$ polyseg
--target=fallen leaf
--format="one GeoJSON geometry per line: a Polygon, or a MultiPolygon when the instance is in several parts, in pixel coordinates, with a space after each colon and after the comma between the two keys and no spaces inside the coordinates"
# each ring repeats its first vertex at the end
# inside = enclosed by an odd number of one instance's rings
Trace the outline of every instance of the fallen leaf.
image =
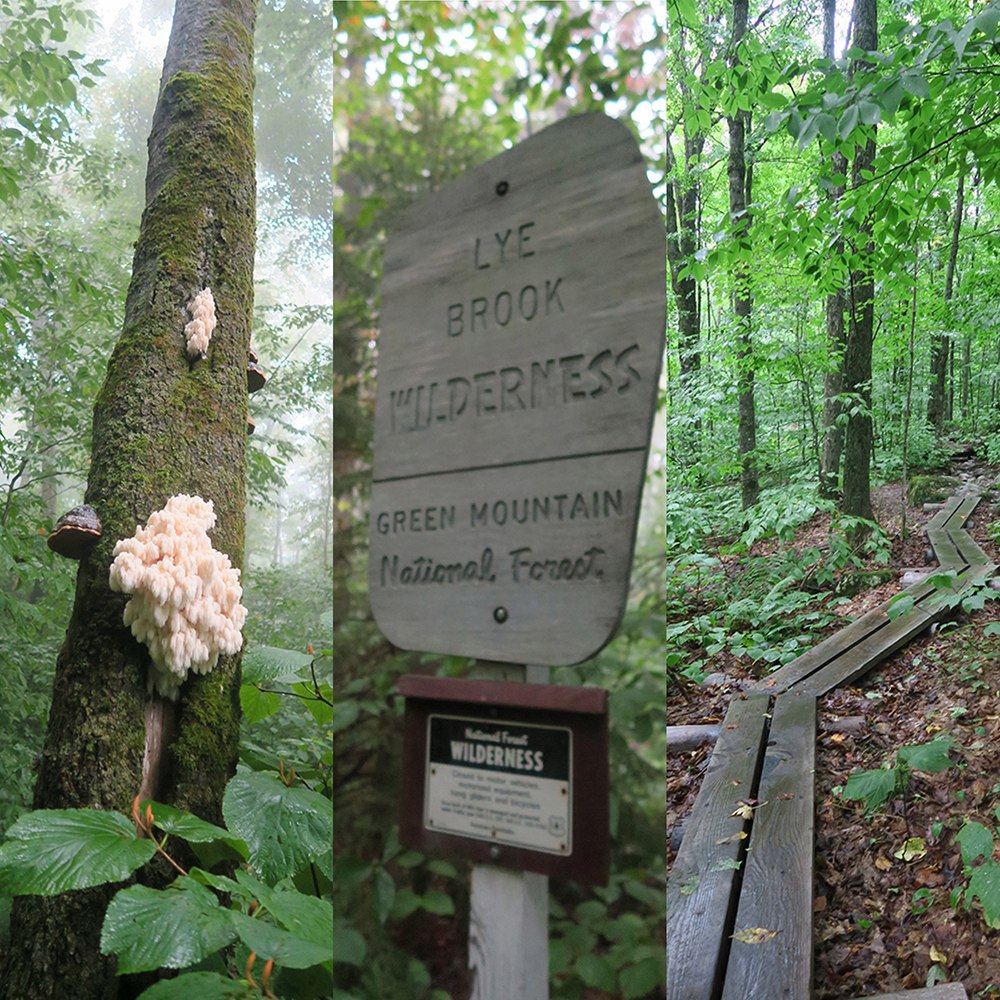
{"type": "Polygon", "coordinates": [[[946,954],[935,945],[931,945],[930,950],[930,957],[933,962],[947,965],[949,960],[946,954]]]}
{"type": "Polygon", "coordinates": [[[737,786],[743,784],[742,779],[733,779],[728,782],[728,785],[733,786],[737,786]]]}
{"type": "Polygon", "coordinates": [[[789,800],[795,798],[795,793],[779,793],[778,798],[780,800],[789,800]]]}
{"type": "Polygon", "coordinates": [[[920,837],[912,837],[907,839],[899,849],[893,853],[894,857],[907,862],[920,859],[926,855],[927,851],[926,841],[920,837]]]}
{"type": "Polygon", "coordinates": [[[845,734],[841,733],[834,733],[829,736],[830,741],[839,744],[843,744],[845,740],[845,734]]]}
{"type": "Polygon", "coordinates": [[[776,936],[780,931],[780,929],[772,930],[760,927],[749,927],[735,932],[732,936],[733,939],[749,944],[762,944],[776,936]]]}
{"type": "Polygon", "coordinates": [[[749,836],[746,832],[741,830],[732,836],[720,839],[716,841],[716,845],[720,845],[744,839],[749,836]]]}
{"type": "Polygon", "coordinates": [[[691,895],[697,888],[700,882],[700,876],[696,874],[692,875],[680,885],[679,890],[682,895],[691,895]]]}
{"type": "Polygon", "coordinates": [[[827,896],[819,896],[814,899],[813,910],[815,912],[821,912],[826,910],[827,904],[827,896]]]}
{"type": "Polygon", "coordinates": [[[892,867],[892,863],[882,853],[874,861],[876,868],[882,871],[889,871],[892,867]]]}

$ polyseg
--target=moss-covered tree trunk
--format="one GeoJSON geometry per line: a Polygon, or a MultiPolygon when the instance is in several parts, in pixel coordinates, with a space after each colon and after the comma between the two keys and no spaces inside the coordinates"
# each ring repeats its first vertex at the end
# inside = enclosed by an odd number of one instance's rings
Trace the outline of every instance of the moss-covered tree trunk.
{"type": "MultiPolygon", "coordinates": [[[[254,0],[178,0],[150,137],[146,199],[121,337],[108,363],[107,378],[95,404],[91,468],[85,500],[99,512],[104,536],[79,568],[74,609],[57,665],[47,737],[38,769],[34,808],[92,808],[129,813],[141,780],[148,653],[121,620],[127,596],[110,590],[109,569],[116,540],[128,536],[173,494],[196,494],[213,501],[218,519],[212,544],[240,567],[243,561],[247,418],[247,365],[252,305],[255,232],[255,163],[252,113],[254,0]],[[185,348],[186,308],[198,290],[212,287],[218,321],[206,358],[189,364],[185,348]]],[[[83,1000],[134,996],[139,986],[116,978],[114,959],[99,954],[100,932],[105,909],[117,885],[50,898],[18,897],[12,913],[12,937],[0,974],[0,998],[7,1000],[83,1000]]],[[[167,757],[169,772],[158,798],[220,823],[223,790],[235,768],[239,731],[238,656],[222,656],[215,670],[185,683],[177,706],[178,731],[167,757]]],[[[139,878],[156,883],[157,872],[144,869],[139,878]]]]}

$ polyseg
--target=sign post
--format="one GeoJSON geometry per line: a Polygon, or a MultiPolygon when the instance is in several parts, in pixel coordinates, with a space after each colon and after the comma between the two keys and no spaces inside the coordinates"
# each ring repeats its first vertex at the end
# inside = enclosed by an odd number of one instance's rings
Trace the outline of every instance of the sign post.
{"type": "Polygon", "coordinates": [[[408,697],[404,761],[421,765],[420,784],[405,779],[399,832],[403,842],[448,850],[474,859],[470,948],[477,1000],[544,1000],[547,996],[547,875],[554,874],[600,882],[608,877],[606,691],[548,686],[548,668],[591,658],[611,639],[624,611],[664,347],[666,280],[665,229],[637,143],[625,125],[598,113],[561,120],[404,211],[384,248],[369,559],[369,594],[376,621],[389,640],[403,648],[477,658],[484,681],[454,682],[466,693],[420,685],[436,679],[402,678],[399,691],[408,697]],[[572,778],[582,752],[599,794],[589,801],[572,778]],[[587,702],[600,691],[604,709],[587,702]]]}

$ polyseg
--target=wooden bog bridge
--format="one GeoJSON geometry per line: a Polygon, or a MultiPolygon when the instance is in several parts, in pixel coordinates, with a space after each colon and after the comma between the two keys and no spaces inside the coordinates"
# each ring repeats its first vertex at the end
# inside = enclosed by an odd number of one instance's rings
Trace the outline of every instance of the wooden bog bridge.
{"type": "MultiPolygon", "coordinates": [[[[914,603],[908,612],[890,620],[887,601],[731,700],[669,878],[667,893],[667,1000],[808,1000],[811,994],[812,960],[814,781],[817,698],[839,685],[851,683],[947,614],[950,606],[933,585],[923,582],[904,589],[914,603]],[[756,800],[761,806],[740,808],[740,800],[756,800]]],[[[951,498],[927,525],[926,533],[941,568],[956,570],[960,587],[991,576],[997,568],[963,528],[980,497],[951,498]]],[[[961,984],[944,984],[935,988],[890,995],[911,1000],[956,1000],[967,996],[961,984]]]]}

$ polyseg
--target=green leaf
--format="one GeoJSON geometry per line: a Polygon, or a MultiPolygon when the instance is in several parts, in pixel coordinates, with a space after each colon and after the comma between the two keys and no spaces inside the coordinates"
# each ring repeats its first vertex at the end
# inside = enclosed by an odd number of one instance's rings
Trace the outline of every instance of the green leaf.
{"type": "Polygon", "coordinates": [[[395,883],[391,875],[384,869],[380,868],[375,874],[372,885],[372,909],[379,924],[385,923],[391,911],[396,891],[395,883]]]}
{"type": "Polygon", "coordinates": [[[247,720],[251,724],[258,722],[279,711],[281,706],[281,699],[279,695],[273,692],[263,692],[255,684],[245,683],[240,686],[239,696],[242,711],[247,720]]]}
{"type": "Polygon", "coordinates": [[[189,813],[161,803],[144,800],[140,805],[140,813],[144,814],[148,804],[152,809],[155,826],[166,833],[178,836],[192,843],[203,843],[219,841],[228,845],[245,859],[249,856],[245,842],[229,833],[226,829],[207,822],[189,813]]]}
{"type": "Polygon", "coordinates": [[[970,866],[981,855],[990,861],[994,850],[994,841],[991,833],[985,826],[977,822],[971,821],[966,823],[956,836],[956,840],[960,843],[963,863],[970,866]]]}
{"type": "Polygon", "coordinates": [[[881,116],[881,110],[878,105],[869,101],[862,100],[858,102],[858,106],[861,120],[864,124],[869,125],[877,124],[880,120],[881,116]]]}
{"type": "Polygon", "coordinates": [[[949,739],[939,739],[925,744],[904,747],[899,750],[898,757],[900,761],[907,764],[911,769],[934,773],[939,772],[953,766],[953,762],[948,758],[948,752],[954,743],[949,739]]]}
{"type": "Polygon", "coordinates": [[[579,957],[574,964],[574,969],[586,986],[613,993],[617,988],[617,981],[614,968],[605,957],[593,954],[584,954],[579,957]]]}
{"type": "MultiPolygon", "coordinates": [[[[298,933],[277,927],[260,919],[255,919],[243,913],[231,913],[230,918],[237,933],[246,945],[263,959],[273,959],[277,964],[292,968],[307,968],[333,959],[335,951],[328,936],[325,944],[316,942],[298,933]]],[[[330,922],[319,926],[328,928],[332,923],[332,906],[330,906],[330,922]]]]}
{"type": "Polygon", "coordinates": [[[627,966],[620,971],[619,981],[623,996],[627,1000],[634,1000],[652,991],[665,981],[665,972],[661,960],[654,958],[648,958],[636,964],[627,966]]]}
{"type": "Polygon", "coordinates": [[[244,654],[242,662],[242,682],[254,684],[260,683],[269,684],[286,677],[295,680],[308,676],[312,656],[297,651],[265,646],[255,646],[249,648],[244,654]]]}
{"type": "Polygon", "coordinates": [[[987,920],[991,926],[1000,918],[1000,866],[995,861],[989,860],[974,871],[969,883],[968,892],[969,896],[978,896],[982,903],[987,920]]]}
{"type": "Polygon", "coordinates": [[[334,930],[333,941],[333,949],[334,961],[360,966],[366,954],[366,943],[361,934],[352,928],[342,927],[334,930]]]}
{"type": "Polygon", "coordinates": [[[101,953],[118,955],[118,974],[125,974],[162,968],[183,968],[199,961],[231,943],[236,937],[232,922],[233,914],[221,907],[214,893],[191,878],[180,876],[170,888],[160,891],[139,884],[119,891],[109,905],[101,932],[101,953]]]}
{"type": "Polygon", "coordinates": [[[890,621],[894,621],[898,618],[912,611],[914,604],[914,599],[913,594],[896,594],[891,600],[886,611],[888,617],[890,621]]]}
{"type": "Polygon", "coordinates": [[[857,124],[859,114],[859,110],[857,104],[851,104],[844,112],[841,118],[840,123],[839,130],[841,138],[846,139],[854,130],[857,124]]]}
{"type": "Polygon", "coordinates": [[[245,841],[250,853],[250,866],[270,884],[299,871],[312,861],[317,861],[332,873],[332,803],[320,794],[301,787],[287,787],[278,779],[267,773],[256,772],[248,774],[239,773],[228,783],[223,802],[223,815],[230,830],[245,841]]]}
{"type": "Polygon", "coordinates": [[[41,810],[22,816],[7,833],[8,840],[0,847],[0,891],[10,895],[34,894],[46,896],[126,879],[153,856],[155,848],[150,840],[137,838],[134,824],[120,813],[81,809],[77,810],[41,810]]]}
{"type": "Polygon", "coordinates": [[[849,777],[843,793],[843,799],[864,799],[867,809],[874,809],[888,798],[893,792],[895,788],[895,771],[891,769],[877,769],[857,772],[849,777]]]}
{"type": "Polygon", "coordinates": [[[818,128],[821,135],[829,142],[835,142],[837,138],[837,124],[836,120],[831,114],[821,113],[816,116],[818,128]]]}
{"type": "Polygon", "coordinates": [[[930,95],[929,84],[923,72],[911,69],[902,75],[900,79],[900,83],[905,91],[921,99],[927,99],[930,95]]]}
{"type": "Polygon", "coordinates": [[[435,914],[448,916],[454,914],[455,910],[453,900],[445,894],[437,890],[431,890],[423,895],[420,899],[422,908],[435,914]]]}
{"type": "Polygon", "coordinates": [[[200,1000],[235,1000],[248,999],[259,996],[258,992],[241,982],[230,979],[213,972],[192,972],[183,974],[173,979],[160,981],[147,989],[140,995],[139,1000],[191,1000],[194,996],[200,1000]]]}

